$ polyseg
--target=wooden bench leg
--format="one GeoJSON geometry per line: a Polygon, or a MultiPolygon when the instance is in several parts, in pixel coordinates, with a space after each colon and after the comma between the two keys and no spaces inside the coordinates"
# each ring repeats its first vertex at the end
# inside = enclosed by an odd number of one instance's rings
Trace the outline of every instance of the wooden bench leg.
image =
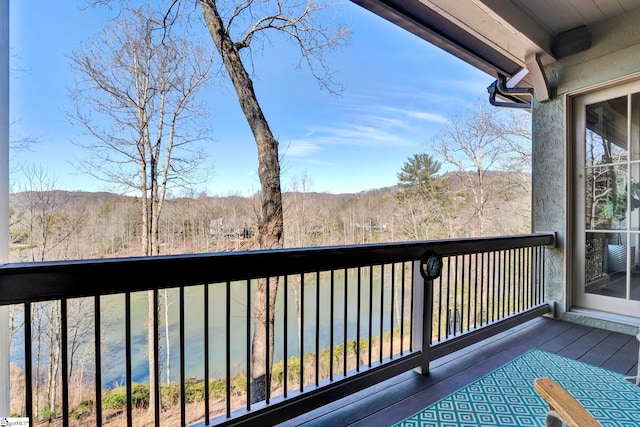
{"type": "Polygon", "coordinates": [[[547,413],[546,420],[546,427],[562,427],[563,424],[562,417],[555,411],[552,410],[547,413]]]}

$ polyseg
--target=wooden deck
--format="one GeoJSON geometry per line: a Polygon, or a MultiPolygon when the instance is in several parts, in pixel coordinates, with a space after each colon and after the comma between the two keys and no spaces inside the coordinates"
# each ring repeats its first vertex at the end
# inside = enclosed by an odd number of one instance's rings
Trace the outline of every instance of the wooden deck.
{"type": "Polygon", "coordinates": [[[284,423],[279,426],[317,426],[321,427],[336,426],[390,426],[476,380],[530,350],[536,348],[628,375],[635,375],[638,361],[638,342],[634,336],[618,333],[541,317],[479,343],[473,346],[432,362],[430,375],[423,376],[411,371],[329,405],[284,423]]]}

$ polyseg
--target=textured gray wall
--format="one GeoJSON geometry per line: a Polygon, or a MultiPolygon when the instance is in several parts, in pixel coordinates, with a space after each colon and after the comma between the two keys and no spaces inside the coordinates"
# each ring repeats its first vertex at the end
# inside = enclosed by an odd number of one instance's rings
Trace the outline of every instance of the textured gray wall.
{"type": "MultiPolygon", "coordinates": [[[[640,72],[640,10],[591,28],[592,44],[590,49],[561,59],[547,67],[545,71],[554,88],[552,101],[533,105],[533,231],[555,231],[558,235],[558,247],[548,251],[549,255],[546,261],[547,287],[547,298],[557,302],[556,309],[559,317],[579,321],[579,316],[563,314],[571,307],[570,285],[571,281],[570,261],[572,223],[582,219],[573,217],[571,207],[572,190],[571,185],[572,172],[571,141],[567,141],[567,126],[572,126],[568,117],[567,96],[591,90],[597,86],[640,72]]],[[[585,319],[585,323],[594,321],[585,319]]],[[[601,326],[606,326],[606,322],[602,322],[601,326]]]]}

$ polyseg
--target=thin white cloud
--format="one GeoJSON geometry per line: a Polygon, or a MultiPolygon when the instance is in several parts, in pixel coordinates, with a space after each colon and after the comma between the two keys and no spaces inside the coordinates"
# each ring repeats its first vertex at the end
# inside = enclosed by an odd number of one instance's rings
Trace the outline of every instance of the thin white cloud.
{"type": "Polygon", "coordinates": [[[438,123],[444,124],[448,121],[447,117],[441,114],[433,113],[425,111],[412,110],[397,108],[388,108],[388,111],[396,113],[407,117],[438,123]]]}
{"type": "Polygon", "coordinates": [[[288,141],[284,150],[285,155],[296,157],[304,157],[317,152],[321,149],[318,145],[312,142],[312,138],[308,140],[296,140],[288,141]]]}

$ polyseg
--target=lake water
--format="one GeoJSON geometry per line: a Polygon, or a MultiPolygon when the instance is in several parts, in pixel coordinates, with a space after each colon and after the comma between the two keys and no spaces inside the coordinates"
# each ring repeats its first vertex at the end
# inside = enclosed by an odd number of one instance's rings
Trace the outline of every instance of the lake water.
{"type": "MultiPolygon", "coordinates": [[[[102,296],[103,386],[108,389],[125,383],[125,324],[125,295],[102,296]]],[[[304,328],[304,353],[315,351],[315,331],[319,330],[320,349],[328,348],[332,329],[330,311],[331,285],[329,273],[320,273],[319,290],[315,283],[316,274],[305,275],[303,320],[304,328]],[[316,329],[316,300],[318,290],[320,303],[319,325],[316,329]]],[[[185,287],[185,369],[186,377],[204,378],[204,286],[185,287]]],[[[225,377],[226,345],[226,284],[209,284],[209,331],[210,375],[214,378],[225,377]]],[[[247,345],[246,340],[247,282],[243,281],[230,284],[231,366],[233,374],[246,370],[247,345]]],[[[148,292],[131,293],[132,353],[132,378],[134,382],[148,382],[147,336],[148,292]]],[[[380,270],[374,268],[372,284],[371,317],[369,311],[370,298],[368,269],[364,269],[361,279],[360,338],[368,338],[370,316],[373,336],[380,335],[380,270]]],[[[170,347],[171,380],[176,381],[179,374],[179,290],[170,288],[167,292],[170,347]]],[[[296,299],[296,292],[299,288],[300,275],[289,279],[287,318],[288,331],[287,344],[288,356],[300,356],[296,299]]],[[[333,320],[334,346],[344,341],[344,272],[336,273],[334,284],[334,316],[333,320]]],[[[355,340],[357,336],[357,272],[350,270],[348,276],[347,340],[355,340]]],[[[284,355],[284,284],[281,278],[276,312],[275,361],[282,360],[284,355]]],[[[161,376],[162,382],[166,382],[166,348],[164,291],[160,291],[160,334],[161,376]]],[[[391,329],[391,316],[394,305],[391,300],[390,280],[385,278],[384,295],[384,332],[391,329]]],[[[12,360],[20,366],[23,335],[19,334],[12,344],[12,360]]],[[[91,353],[94,332],[90,332],[90,343],[83,349],[79,349],[76,354],[91,353]]]]}

